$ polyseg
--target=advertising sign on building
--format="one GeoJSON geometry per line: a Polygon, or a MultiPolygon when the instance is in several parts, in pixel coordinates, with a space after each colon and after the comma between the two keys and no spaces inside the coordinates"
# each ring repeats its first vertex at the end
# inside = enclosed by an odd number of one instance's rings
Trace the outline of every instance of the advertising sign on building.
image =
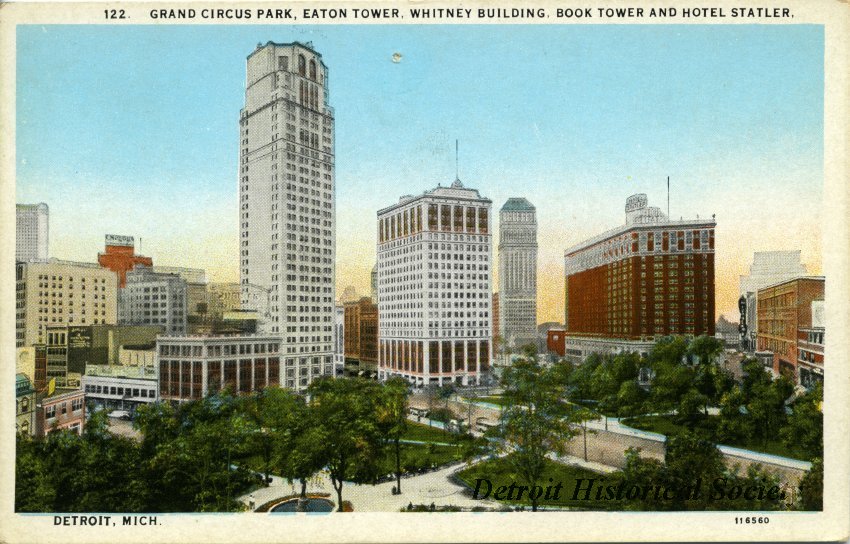
{"type": "Polygon", "coordinates": [[[105,244],[108,246],[121,246],[134,247],[134,237],[121,235],[105,234],[105,244]]]}
{"type": "Polygon", "coordinates": [[[92,343],[92,334],[91,327],[85,326],[68,327],[68,372],[84,373],[86,363],[89,362],[92,343]]]}

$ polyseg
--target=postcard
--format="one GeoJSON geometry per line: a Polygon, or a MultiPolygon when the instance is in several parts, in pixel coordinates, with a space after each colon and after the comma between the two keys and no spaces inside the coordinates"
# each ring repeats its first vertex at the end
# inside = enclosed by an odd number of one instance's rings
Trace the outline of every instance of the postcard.
{"type": "Polygon", "coordinates": [[[835,541],[850,535],[848,348],[850,344],[850,192],[848,188],[848,5],[826,0],[792,4],[713,2],[229,2],[6,3],[2,5],[2,119],[3,337],[4,383],[0,542],[236,542],[835,541]]]}

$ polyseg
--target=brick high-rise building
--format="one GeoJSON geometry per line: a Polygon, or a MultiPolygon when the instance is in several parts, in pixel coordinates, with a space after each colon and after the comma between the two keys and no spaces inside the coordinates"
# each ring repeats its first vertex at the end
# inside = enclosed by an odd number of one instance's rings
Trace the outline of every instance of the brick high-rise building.
{"type": "Polygon", "coordinates": [[[591,352],[618,350],[645,352],[656,338],[669,335],[715,335],[714,229],[716,225],[715,219],[671,220],[657,208],[647,206],[646,194],[639,194],[628,198],[626,205],[626,223],[565,250],[565,297],[566,355],[579,360],[591,352]]]}
{"type": "Polygon", "coordinates": [[[268,333],[282,339],[281,356],[287,369],[297,369],[298,380],[292,380],[297,389],[303,389],[313,377],[334,373],[335,231],[334,114],[328,99],[328,69],[311,43],[268,43],[260,45],[247,57],[245,104],[240,113],[239,179],[240,279],[244,303],[251,285],[266,289],[269,299],[268,333]]]}
{"type": "Polygon", "coordinates": [[[384,379],[392,375],[400,375],[418,385],[452,383],[477,384],[489,369],[492,356],[492,318],[491,314],[492,278],[492,250],[490,218],[491,201],[456,180],[451,187],[438,187],[418,196],[403,196],[398,203],[378,211],[378,303],[380,316],[379,331],[379,377],[384,379]]]}
{"type": "Polygon", "coordinates": [[[784,281],[758,290],[758,316],[757,351],[762,352],[770,352],[772,356],[772,368],[775,373],[785,374],[795,382],[810,385],[813,380],[823,380],[824,364],[823,352],[824,326],[822,317],[825,286],[825,278],[821,276],[806,276],[784,281]]]}
{"type": "Polygon", "coordinates": [[[134,239],[132,236],[124,236],[107,234],[105,237],[105,251],[98,254],[98,264],[102,267],[111,270],[117,274],[118,280],[118,287],[123,289],[126,285],[126,276],[127,272],[134,270],[137,266],[152,267],[153,263],[150,257],[135,254],[134,239]]]}
{"type": "Polygon", "coordinates": [[[356,365],[359,372],[365,372],[372,376],[376,376],[378,357],[378,306],[372,302],[371,297],[362,297],[358,302],[348,302],[344,304],[344,356],[347,361],[356,365]]]}

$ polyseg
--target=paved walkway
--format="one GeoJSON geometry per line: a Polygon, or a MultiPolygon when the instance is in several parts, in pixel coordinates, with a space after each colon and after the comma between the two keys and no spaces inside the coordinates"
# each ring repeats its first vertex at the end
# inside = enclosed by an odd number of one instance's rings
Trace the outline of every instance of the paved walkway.
{"type": "MultiPolygon", "coordinates": [[[[463,493],[464,487],[453,482],[450,477],[453,473],[466,467],[467,463],[457,463],[429,473],[401,478],[402,495],[392,495],[395,480],[374,485],[362,485],[346,482],[343,487],[343,501],[350,501],[355,512],[397,512],[406,507],[409,503],[442,506],[453,505],[463,507],[483,506],[488,507],[498,507],[499,503],[488,500],[475,500],[463,493]]],[[[300,483],[290,484],[282,478],[273,475],[271,485],[239,498],[246,506],[252,499],[256,507],[275,499],[300,493],[300,483]]],[[[308,482],[307,493],[330,493],[330,499],[336,504],[336,493],[327,474],[323,472],[308,482]]]]}

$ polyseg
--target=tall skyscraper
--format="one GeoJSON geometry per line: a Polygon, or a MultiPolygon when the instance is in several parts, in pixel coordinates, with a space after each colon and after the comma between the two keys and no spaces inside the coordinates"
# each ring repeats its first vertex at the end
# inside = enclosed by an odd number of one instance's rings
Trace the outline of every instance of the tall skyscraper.
{"type": "Polygon", "coordinates": [[[16,204],[16,262],[43,261],[49,258],[49,209],[47,204],[40,203],[33,205],[16,204]]]}
{"type": "Polygon", "coordinates": [[[456,180],[451,187],[438,187],[418,196],[403,196],[398,203],[378,211],[378,287],[379,329],[378,370],[380,380],[398,374],[418,385],[454,383],[477,384],[489,370],[492,353],[491,295],[492,291],[491,260],[492,249],[490,219],[491,201],[456,180]]]}
{"type": "Polygon", "coordinates": [[[530,343],[536,344],[537,330],[536,302],[537,292],[537,232],[536,209],[526,198],[509,198],[500,211],[499,274],[499,333],[507,347],[514,348],[530,343]]]}
{"type": "Polygon", "coordinates": [[[248,285],[252,284],[269,290],[269,333],[282,339],[281,352],[286,387],[302,390],[317,375],[333,374],[334,335],[335,265],[334,113],[328,101],[328,69],[310,43],[269,43],[259,45],[247,58],[245,105],[240,114],[240,280],[243,304],[247,303],[248,285]]]}
{"type": "Polygon", "coordinates": [[[715,332],[714,231],[716,224],[714,219],[671,220],[657,207],[648,206],[645,193],[630,196],[626,203],[626,223],[565,250],[565,355],[574,360],[581,360],[592,352],[621,351],[646,352],[654,340],[666,335],[713,336],[715,332]]]}

